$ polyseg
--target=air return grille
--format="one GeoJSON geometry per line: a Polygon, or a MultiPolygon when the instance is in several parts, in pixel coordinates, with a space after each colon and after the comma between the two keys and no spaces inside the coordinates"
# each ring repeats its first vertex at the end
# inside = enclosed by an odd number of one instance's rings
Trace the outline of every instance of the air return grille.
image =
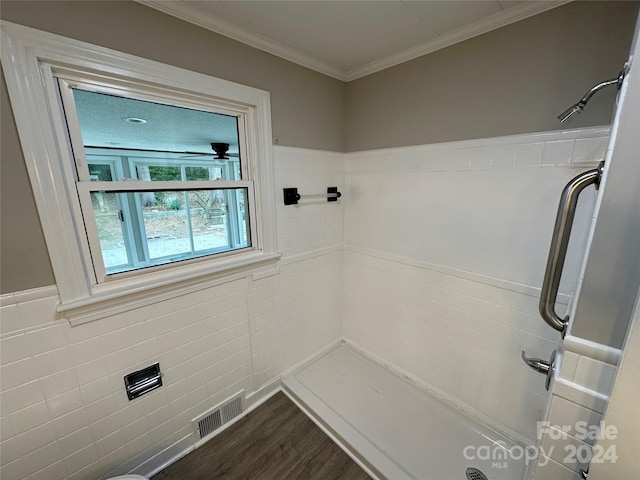
{"type": "Polygon", "coordinates": [[[239,415],[244,411],[244,391],[242,391],[211,409],[192,421],[197,438],[202,439],[213,433],[221,427],[239,415]]]}

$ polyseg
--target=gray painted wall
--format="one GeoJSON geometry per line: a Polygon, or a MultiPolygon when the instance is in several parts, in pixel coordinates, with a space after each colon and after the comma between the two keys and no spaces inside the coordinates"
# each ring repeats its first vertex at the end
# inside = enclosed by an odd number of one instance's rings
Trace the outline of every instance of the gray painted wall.
{"type": "Polygon", "coordinates": [[[2,293],[11,292],[55,284],[54,278],[42,230],[31,189],[28,176],[4,79],[4,72],[0,77],[0,124],[1,128],[0,157],[0,216],[2,223],[0,230],[0,289],[2,293]]]}
{"type": "MultiPolygon", "coordinates": [[[[408,62],[348,83],[346,97],[346,151],[354,151],[553,130],[563,128],[555,116],[575,102],[594,84],[617,75],[628,55],[639,2],[574,2],[408,62]]],[[[613,90],[594,97],[581,117],[564,128],[610,124],[615,94],[613,90]]]]}
{"type": "MultiPolygon", "coordinates": [[[[349,151],[559,129],[554,116],[575,101],[593,84],[616,74],[627,55],[638,2],[583,2],[573,3],[347,84],[132,2],[65,2],[1,1],[0,17],[6,20],[271,91],[273,131],[280,144],[333,151],[349,151]]],[[[2,133],[1,190],[2,220],[0,294],[53,284],[54,282],[5,90],[2,94],[2,133]]],[[[614,91],[595,96],[582,118],[570,127],[610,123],[614,91]]]]}

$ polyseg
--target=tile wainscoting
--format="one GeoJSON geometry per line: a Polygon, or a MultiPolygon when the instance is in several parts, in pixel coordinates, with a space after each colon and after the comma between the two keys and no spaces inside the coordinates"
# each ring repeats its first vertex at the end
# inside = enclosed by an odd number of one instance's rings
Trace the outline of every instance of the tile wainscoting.
{"type": "MultiPolygon", "coordinates": [[[[51,287],[1,296],[0,322],[1,380],[1,477],[8,479],[95,479],[133,471],[147,475],[195,445],[190,420],[244,388],[251,402],[259,401],[279,385],[279,375],[341,338],[343,203],[313,204],[296,207],[277,207],[283,256],[278,268],[74,327],[56,314],[57,288],[51,287]],[[159,361],[162,369],[164,386],[129,403],[124,388],[123,375],[159,361]]],[[[274,147],[277,186],[289,184],[314,190],[330,185],[342,188],[343,171],[342,154],[281,147],[274,147]]]]}
{"type": "MultiPolygon", "coordinates": [[[[523,441],[535,439],[535,422],[542,419],[549,399],[541,378],[520,361],[520,350],[542,358],[557,346],[558,337],[537,315],[537,296],[560,187],[575,173],[596,163],[605,151],[608,128],[596,128],[346,154],[274,146],[279,250],[284,255],[276,268],[75,327],[56,314],[57,292],[55,286],[0,297],[2,478],[95,479],[131,471],[149,474],[194,446],[191,419],[243,388],[253,405],[277,388],[282,375],[344,338],[478,419],[523,441]],[[160,360],[166,386],[131,402],[127,402],[122,375],[160,360]],[[281,188],[296,186],[301,194],[323,193],[328,186],[338,186],[344,197],[337,203],[311,198],[295,206],[283,206],[281,188]]],[[[581,255],[578,251],[567,264],[572,272],[563,284],[562,304],[568,305],[581,255]]],[[[573,252],[585,244],[581,228],[576,229],[573,252]]],[[[585,206],[585,233],[590,214],[585,206]]]]}

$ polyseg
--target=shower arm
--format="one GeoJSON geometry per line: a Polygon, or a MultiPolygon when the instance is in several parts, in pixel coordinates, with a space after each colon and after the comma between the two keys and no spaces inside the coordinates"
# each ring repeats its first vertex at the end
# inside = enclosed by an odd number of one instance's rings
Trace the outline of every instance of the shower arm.
{"type": "Polygon", "coordinates": [[[570,107],[557,117],[563,124],[566,121],[575,114],[581,113],[586,105],[593,95],[602,89],[616,84],[618,90],[621,88],[626,72],[626,65],[619,73],[617,77],[602,82],[596,85],[586,92],[580,101],[570,107]]]}

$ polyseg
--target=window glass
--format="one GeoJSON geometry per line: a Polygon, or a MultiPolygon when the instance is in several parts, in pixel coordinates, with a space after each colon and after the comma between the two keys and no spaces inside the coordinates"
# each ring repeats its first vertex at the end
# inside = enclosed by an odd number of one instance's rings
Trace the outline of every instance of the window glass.
{"type": "Polygon", "coordinates": [[[220,172],[224,180],[241,180],[238,116],[229,115],[113,95],[74,88],[73,96],[84,149],[127,150],[132,155],[137,152],[146,157],[156,158],[152,165],[139,165],[137,173],[132,171],[128,177],[144,180],[207,180],[207,166],[223,167],[220,172]],[[192,170],[187,178],[178,176],[181,165],[190,163],[192,170]]]}
{"type": "MultiPolygon", "coordinates": [[[[92,252],[99,248],[106,275],[252,247],[248,212],[249,186],[216,188],[215,182],[242,182],[238,117],[73,88],[73,100],[87,164],[76,158],[78,181],[109,182],[105,190],[90,191],[92,212],[84,212],[85,217],[89,214],[95,223],[99,245],[89,245],[92,252]],[[118,185],[130,181],[153,182],[177,182],[171,189],[130,190],[118,185]],[[190,182],[211,183],[209,188],[188,189],[190,182]]],[[[94,263],[99,256],[93,253],[94,263]]]]}
{"type": "Polygon", "coordinates": [[[92,206],[97,228],[101,252],[106,271],[110,274],[245,248],[251,245],[249,222],[246,208],[248,195],[247,188],[232,189],[179,191],[134,192],[109,193],[105,192],[92,192],[92,206]],[[154,196],[156,204],[145,206],[144,196],[150,194],[154,196]]]}

